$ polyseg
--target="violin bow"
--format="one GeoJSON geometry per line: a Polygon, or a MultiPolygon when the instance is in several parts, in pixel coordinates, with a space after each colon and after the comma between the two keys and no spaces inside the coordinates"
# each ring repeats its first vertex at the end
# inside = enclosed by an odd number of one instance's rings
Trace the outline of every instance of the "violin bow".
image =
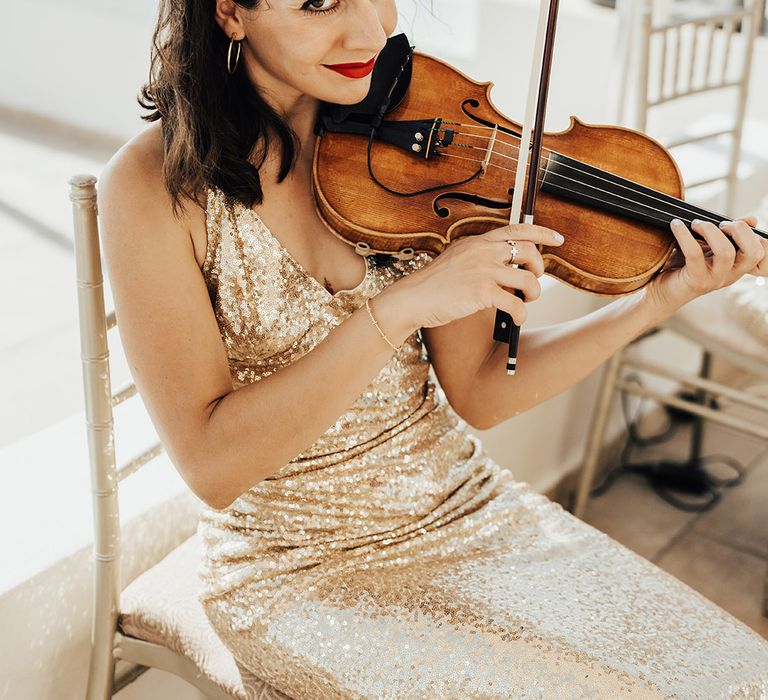
{"type": "MultiPolygon", "coordinates": [[[[522,131],[511,206],[510,223],[533,224],[538,172],[550,78],[559,0],[540,0],[537,34],[534,45],[528,93],[522,131]],[[522,156],[530,151],[530,164],[527,169],[527,187],[525,191],[525,211],[521,218],[524,183],[529,159],[522,156]],[[531,147],[531,135],[534,141],[531,147]],[[535,118],[533,113],[535,103],[535,118]]],[[[508,343],[509,349],[506,369],[508,375],[514,375],[516,371],[520,328],[506,311],[497,309],[493,335],[494,340],[508,343]]],[[[525,299],[522,291],[516,289],[515,294],[519,299],[525,299]]],[[[519,267],[515,262],[512,267],[519,267]]]]}

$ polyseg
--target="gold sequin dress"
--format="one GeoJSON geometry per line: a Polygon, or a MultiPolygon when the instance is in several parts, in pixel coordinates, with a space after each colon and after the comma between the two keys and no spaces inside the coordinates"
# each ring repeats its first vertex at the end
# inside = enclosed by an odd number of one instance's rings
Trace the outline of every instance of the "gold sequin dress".
{"type": "MultiPolygon", "coordinates": [[[[270,696],[302,699],[433,699],[501,698],[555,700],[594,698],[765,699],[768,692],[768,644],[760,636],[678,580],[532,490],[494,462],[433,381],[419,332],[413,334],[335,424],[304,452],[223,509],[203,508],[198,530],[203,546],[200,600],[211,623],[240,666],[275,690],[270,696]]],[[[387,285],[431,260],[426,254],[380,267],[367,261],[365,278],[353,289],[331,293],[296,262],[250,208],[226,205],[221,191],[210,189],[207,200],[208,248],[203,270],[228,355],[234,387],[257,381],[310,352],[335,325],[387,285]]]]}

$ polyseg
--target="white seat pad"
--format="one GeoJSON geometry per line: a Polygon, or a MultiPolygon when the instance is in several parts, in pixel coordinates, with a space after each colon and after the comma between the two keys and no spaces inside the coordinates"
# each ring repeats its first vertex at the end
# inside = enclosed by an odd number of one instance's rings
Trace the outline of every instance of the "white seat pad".
{"type": "Polygon", "coordinates": [[[164,646],[191,661],[204,675],[234,698],[241,700],[286,700],[286,696],[240,667],[212,628],[198,600],[199,581],[196,572],[199,556],[199,540],[196,533],[154,566],[131,582],[121,594],[121,612],[118,623],[121,630],[126,635],[164,646]]]}
{"type": "Polygon", "coordinates": [[[706,294],[685,305],[672,317],[666,321],[663,325],[690,338],[699,343],[706,349],[735,361],[762,376],[768,376],[768,346],[747,330],[737,317],[732,308],[732,303],[728,297],[728,287],[706,294]]]}

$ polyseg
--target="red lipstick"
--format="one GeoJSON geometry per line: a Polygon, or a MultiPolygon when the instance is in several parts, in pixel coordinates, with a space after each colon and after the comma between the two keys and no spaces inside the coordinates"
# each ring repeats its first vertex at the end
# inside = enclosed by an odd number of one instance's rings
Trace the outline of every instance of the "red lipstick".
{"type": "Polygon", "coordinates": [[[350,63],[327,65],[329,64],[322,64],[327,68],[347,77],[357,79],[365,77],[371,73],[374,67],[375,61],[375,57],[364,63],[350,63]]]}

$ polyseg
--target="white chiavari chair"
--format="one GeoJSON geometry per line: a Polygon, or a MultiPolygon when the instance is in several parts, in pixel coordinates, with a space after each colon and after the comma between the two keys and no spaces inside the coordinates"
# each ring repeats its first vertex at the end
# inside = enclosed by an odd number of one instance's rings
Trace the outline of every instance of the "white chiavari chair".
{"type": "Polygon", "coordinates": [[[80,174],[70,179],[70,196],[73,206],[81,351],[92,490],[94,533],[93,557],[94,589],[90,657],[86,700],[106,700],[153,667],[183,678],[213,700],[256,698],[263,700],[289,700],[286,696],[244,670],[217,637],[197,599],[198,540],[194,524],[185,526],[194,532],[160,561],[124,587],[121,574],[121,529],[118,495],[120,484],[166,452],[159,441],[121,466],[116,465],[113,408],[137,396],[136,386],[132,383],[113,394],[111,385],[108,332],[118,326],[114,312],[106,314],[97,215],[96,177],[80,174]]]}
{"type": "Polygon", "coordinates": [[[719,182],[725,185],[721,204],[725,212],[733,212],[751,74],[755,39],[762,23],[765,5],[764,0],[746,0],[744,5],[695,6],[692,10],[690,2],[673,2],[662,22],[653,20],[661,4],[652,0],[641,0],[639,54],[635,123],[638,130],[647,132],[650,120],[664,109],[683,104],[706,94],[718,94],[722,105],[730,104],[730,116],[725,123],[718,121],[709,128],[693,128],[688,122],[674,134],[662,133],[660,127],[652,129],[674,155],[680,147],[726,138],[728,143],[725,173],[701,178],[698,173],[684,173],[686,199],[694,199],[704,186],[719,182]]]}

